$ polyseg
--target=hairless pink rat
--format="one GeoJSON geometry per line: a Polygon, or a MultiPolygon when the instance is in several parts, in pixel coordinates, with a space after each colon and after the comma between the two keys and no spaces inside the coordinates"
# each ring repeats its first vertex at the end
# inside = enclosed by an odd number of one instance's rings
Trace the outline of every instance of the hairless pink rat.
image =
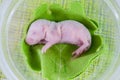
{"type": "Polygon", "coordinates": [[[26,39],[27,44],[31,45],[40,44],[45,44],[42,49],[42,53],[45,53],[47,50],[48,49],[55,44],[60,43],[66,43],[73,44],[78,46],[80,47],[71,54],[75,57],[78,57],[79,55],[85,51],[86,51],[90,48],[91,42],[91,37],[90,33],[86,27],[82,24],[76,21],[72,20],[68,20],[62,21],[57,23],[57,22],[41,19],[39,20],[37,20],[31,24],[27,34],[26,39]]]}

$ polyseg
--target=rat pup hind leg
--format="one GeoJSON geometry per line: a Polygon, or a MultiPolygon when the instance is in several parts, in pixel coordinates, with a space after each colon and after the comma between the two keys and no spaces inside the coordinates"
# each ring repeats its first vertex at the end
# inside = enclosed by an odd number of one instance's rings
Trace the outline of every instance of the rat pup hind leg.
{"type": "Polygon", "coordinates": [[[82,43],[78,49],[72,53],[73,58],[79,57],[82,53],[88,50],[90,46],[90,42],[89,41],[84,39],[83,41],[82,39],[82,43]]]}

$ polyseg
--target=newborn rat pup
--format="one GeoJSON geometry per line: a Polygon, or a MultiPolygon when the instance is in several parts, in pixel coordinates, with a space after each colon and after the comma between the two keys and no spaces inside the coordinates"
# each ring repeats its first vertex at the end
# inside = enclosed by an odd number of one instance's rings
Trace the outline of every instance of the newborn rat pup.
{"type": "Polygon", "coordinates": [[[91,44],[91,36],[88,30],[85,26],[78,22],[73,20],[67,20],[56,23],[56,22],[55,22],[41,19],[36,21],[31,24],[27,34],[26,39],[27,44],[31,45],[40,44],[45,44],[42,49],[42,53],[45,53],[47,50],[48,49],[55,44],[60,43],[67,43],[77,45],[79,48],[72,53],[73,57],[77,57],[82,53],[88,50],[91,44]]]}

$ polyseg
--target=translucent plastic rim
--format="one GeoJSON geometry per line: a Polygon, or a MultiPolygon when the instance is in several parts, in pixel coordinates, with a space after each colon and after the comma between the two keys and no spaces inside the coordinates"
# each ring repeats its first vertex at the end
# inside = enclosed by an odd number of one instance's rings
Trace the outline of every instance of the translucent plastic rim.
{"type": "Polygon", "coordinates": [[[8,16],[8,13],[7,13],[6,13],[9,8],[12,2],[14,5],[15,1],[11,0],[4,0],[6,1],[2,1],[2,3],[0,7],[1,14],[0,15],[0,67],[3,73],[4,75],[5,73],[6,78],[9,80],[19,80],[19,79],[15,74],[14,72],[13,74],[13,72],[10,68],[6,60],[5,59],[4,54],[2,48],[2,41],[1,43],[2,38],[2,34],[1,31],[2,33],[1,29],[3,25],[2,23],[4,22],[4,16],[7,14],[8,16]]]}
{"type": "MultiPolygon", "coordinates": [[[[18,79],[26,80],[21,76],[18,77],[19,71],[18,74],[13,73],[12,69],[10,68],[6,60],[5,59],[4,54],[2,48],[2,44],[1,46],[2,42],[0,41],[0,63],[0,67],[3,73],[4,73],[8,80],[20,80],[18,79]]],[[[105,0],[103,1],[107,4],[114,14],[117,20],[118,29],[120,30],[120,22],[119,24],[120,20],[120,9],[119,11],[120,6],[118,6],[119,3],[117,1],[113,0],[105,0]],[[113,6],[114,5],[116,6],[113,6]]],[[[2,11],[0,15],[0,30],[1,30],[2,27],[2,22],[4,22],[4,15],[6,15],[6,13],[11,3],[13,3],[13,1],[14,0],[6,0],[4,1],[3,1],[2,5],[1,3],[0,11],[2,11]]],[[[104,79],[107,80],[108,76],[110,77],[109,80],[114,80],[112,79],[117,80],[119,79],[119,75],[117,78],[116,74],[117,76],[120,72],[119,73],[120,69],[120,65],[118,65],[115,71],[114,71],[112,76],[107,75],[107,76],[102,77],[100,80],[104,79]]],[[[18,6],[19,3],[22,3],[20,2],[24,0],[19,0],[18,2],[14,1],[14,3],[16,3],[18,4],[14,4],[14,6],[18,6]]],[[[3,38],[1,37],[2,35],[1,31],[0,32],[0,40],[3,38]]],[[[117,58],[120,58],[120,54],[119,57],[117,58]]],[[[117,33],[120,34],[120,32],[117,33]]],[[[12,15],[12,12],[11,13],[12,15]]],[[[117,61],[116,62],[117,64],[117,61]]]]}

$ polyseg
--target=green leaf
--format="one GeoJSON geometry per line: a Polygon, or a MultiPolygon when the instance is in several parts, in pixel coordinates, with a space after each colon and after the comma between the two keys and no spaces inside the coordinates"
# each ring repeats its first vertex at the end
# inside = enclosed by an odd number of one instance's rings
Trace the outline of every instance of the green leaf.
{"type": "MultiPolygon", "coordinates": [[[[22,45],[23,52],[30,67],[34,70],[40,71],[41,69],[41,64],[40,55],[37,49],[37,47],[31,46],[29,46],[29,45],[25,43],[25,40],[24,42],[23,40],[22,45]]],[[[39,46],[39,48],[40,48],[40,47],[39,46]]]]}
{"type": "Polygon", "coordinates": [[[59,22],[59,21],[68,20],[69,19],[66,12],[65,11],[61,6],[57,6],[60,4],[55,4],[51,5],[49,9],[50,9],[51,13],[52,16],[54,21],[59,22]]]}
{"type": "Polygon", "coordinates": [[[38,19],[47,19],[51,20],[52,19],[51,12],[49,9],[49,6],[47,4],[43,4],[36,9],[34,14],[33,15],[32,20],[34,21],[38,19]]]}

